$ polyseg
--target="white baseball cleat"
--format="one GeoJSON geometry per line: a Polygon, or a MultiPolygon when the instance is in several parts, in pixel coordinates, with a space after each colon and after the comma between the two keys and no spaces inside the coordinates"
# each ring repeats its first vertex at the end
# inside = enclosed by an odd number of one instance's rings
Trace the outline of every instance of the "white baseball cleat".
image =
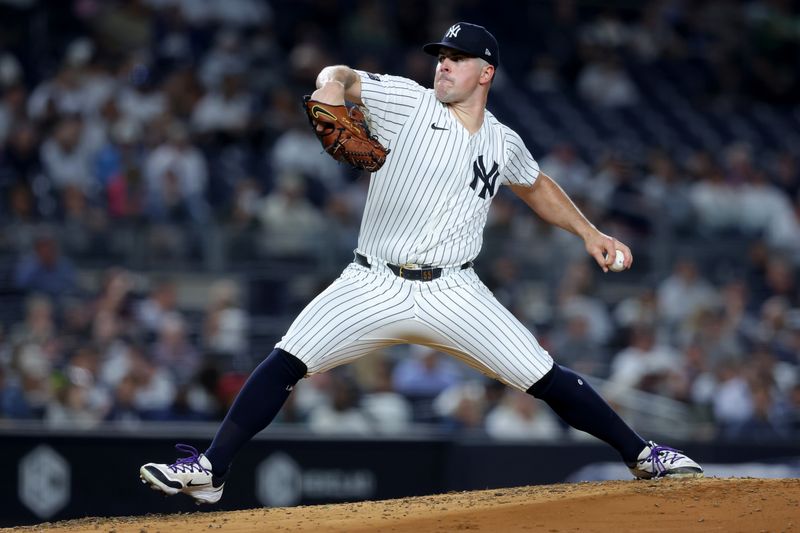
{"type": "Polygon", "coordinates": [[[636,478],[647,479],[666,477],[677,478],[692,478],[703,477],[703,469],[694,461],[680,451],[666,446],[659,445],[650,440],[639,455],[636,463],[627,465],[631,472],[636,478]]]}
{"type": "Polygon", "coordinates": [[[221,498],[225,480],[218,476],[214,476],[212,472],[212,465],[206,456],[198,453],[194,447],[182,444],[177,444],[175,449],[190,454],[172,464],[147,463],[140,468],[140,477],[143,483],[149,484],[153,490],[158,490],[168,495],[183,493],[188,495],[195,499],[197,503],[216,503],[221,498]]]}

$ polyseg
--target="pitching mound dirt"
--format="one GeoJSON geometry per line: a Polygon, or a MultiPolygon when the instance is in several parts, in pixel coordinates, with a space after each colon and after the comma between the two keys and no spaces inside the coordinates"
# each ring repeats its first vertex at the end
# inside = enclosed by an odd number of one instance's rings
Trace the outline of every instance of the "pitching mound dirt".
{"type": "Polygon", "coordinates": [[[297,532],[387,532],[412,533],[458,531],[511,532],[523,531],[562,532],[576,531],[583,532],[784,532],[800,531],[800,479],[723,479],[708,478],[691,480],[627,481],[551,485],[457,493],[394,500],[288,508],[256,509],[232,512],[180,514],[124,518],[95,518],[16,528],[16,531],[32,531],[138,533],[175,533],[222,530],[228,532],[272,531],[297,532]]]}

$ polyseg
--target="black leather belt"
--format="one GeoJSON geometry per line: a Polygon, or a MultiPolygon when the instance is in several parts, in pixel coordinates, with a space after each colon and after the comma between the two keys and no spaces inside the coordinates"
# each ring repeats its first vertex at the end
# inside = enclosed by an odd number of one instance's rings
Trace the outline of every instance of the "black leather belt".
{"type": "MultiPolygon", "coordinates": [[[[402,265],[397,265],[386,262],[386,265],[395,275],[404,279],[419,281],[431,281],[440,277],[442,273],[443,268],[424,265],[413,268],[408,268],[402,265]]],[[[354,252],[355,257],[354,261],[358,264],[367,268],[372,268],[367,257],[357,252],[354,252]]],[[[460,270],[471,268],[473,264],[472,260],[461,265],[460,270]]]]}

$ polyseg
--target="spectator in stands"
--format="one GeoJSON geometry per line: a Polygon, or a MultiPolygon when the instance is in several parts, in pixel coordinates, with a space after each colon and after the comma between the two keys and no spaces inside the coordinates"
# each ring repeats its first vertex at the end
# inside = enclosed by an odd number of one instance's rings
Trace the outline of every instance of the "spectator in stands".
{"type": "Polygon", "coordinates": [[[66,373],[65,378],[56,391],[54,396],[47,406],[44,417],[44,421],[49,427],[71,429],[86,429],[94,427],[102,420],[105,406],[94,405],[91,396],[93,384],[93,379],[89,371],[80,367],[70,367],[66,373]]]}
{"type": "Polygon", "coordinates": [[[271,171],[274,176],[279,176],[291,173],[299,173],[305,176],[310,176],[319,181],[327,192],[338,192],[345,186],[345,180],[343,176],[343,168],[327,154],[322,149],[319,141],[309,128],[305,117],[295,112],[292,123],[276,138],[271,150],[270,161],[271,171]]]}
{"type": "Polygon", "coordinates": [[[684,402],[688,405],[694,406],[699,418],[710,418],[708,410],[715,387],[715,382],[710,361],[702,347],[697,344],[691,343],[683,349],[683,365],[678,371],[677,378],[674,382],[674,396],[676,400],[684,402]]]}
{"type": "Polygon", "coordinates": [[[628,345],[612,358],[609,381],[615,385],[624,388],[635,388],[649,392],[669,396],[673,396],[670,388],[672,375],[682,364],[682,357],[680,353],[669,345],[657,342],[656,333],[652,325],[639,324],[632,328],[628,345]]]}
{"type": "MultiPolygon", "coordinates": [[[[0,191],[8,194],[9,188],[22,187],[31,197],[35,194],[34,185],[41,172],[40,147],[40,142],[39,134],[34,124],[26,120],[19,120],[14,123],[14,127],[8,132],[8,140],[0,144],[3,156],[0,160],[0,191]]],[[[6,196],[1,205],[2,215],[7,217],[13,205],[6,196]]]]}
{"type": "Polygon", "coordinates": [[[37,232],[36,228],[39,220],[35,200],[30,188],[23,184],[13,185],[8,194],[8,200],[9,208],[4,218],[4,222],[0,227],[0,247],[5,250],[18,252],[32,248],[37,232]]]}
{"type": "Polygon", "coordinates": [[[123,117],[143,126],[147,127],[167,111],[167,101],[163,92],[156,84],[151,66],[135,52],[129,55],[119,70],[118,77],[122,83],[116,98],[116,104],[123,117]]]}
{"type": "Polygon", "coordinates": [[[359,227],[359,220],[358,216],[362,210],[361,197],[358,184],[354,184],[342,192],[332,194],[327,198],[324,208],[324,214],[327,220],[328,239],[334,249],[334,253],[338,256],[352,250],[356,246],[359,227]],[[354,201],[359,202],[358,206],[353,205],[354,201]]]}
{"type": "Polygon", "coordinates": [[[144,169],[147,199],[147,214],[154,222],[203,224],[208,218],[208,207],[204,197],[208,178],[207,165],[205,159],[199,149],[192,145],[185,126],[174,121],[167,129],[167,142],[154,149],[146,159],[144,169]]]}
{"type": "Polygon", "coordinates": [[[87,194],[94,194],[95,184],[93,179],[92,166],[95,155],[101,146],[103,138],[90,138],[90,134],[84,127],[84,120],[78,115],[65,115],[56,124],[52,135],[45,140],[41,148],[41,156],[44,172],[51,181],[57,192],[71,185],[79,188],[87,194]]]}
{"type": "Polygon", "coordinates": [[[751,348],[748,359],[748,370],[750,374],[750,381],[756,384],[764,384],[772,389],[774,398],[781,398],[787,394],[800,376],[795,373],[798,369],[796,364],[792,361],[781,360],[768,344],[758,344],[751,348]]]}
{"type": "Polygon", "coordinates": [[[671,274],[658,285],[659,314],[668,326],[674,327],[704,306],[713,305],[716,300],[716,293],[711,284],[700,275],[697,264],[691,258],[679,258],[674,265],[671,274]]]}
{"type": "Polygon", "coordinates": [[[723,435],[728,429],[742,424],[753,416],[754,408],[751,392],[742,362],[733,359],[729,359],[717,363],[715,370],[715,386],[710,401],[715,422],[723,435]]]}
{"type": "Polygon", "coordinates": [[[789,438],[790,421],[785,408],[775,391],[769,382],[759,379],[752,379],[749,388],[752,410],[748,417],[722,427],[722,436],[729,439],[735,439],[768,443],[772,443],[789,438]]]}
{"type": "Polygon", "coordinates": [[[25,300],[25,314],[24,321],[13,325],[9,333],[9,342],[15,347],[30,344],[42,346],[54,340],[58,333],[52,301],[49,297],[34,293],[25,300]]]}
{"type": "Polygon", "coordinates": [[[121,379],[113,391],[113,400],[109,410],[104,417],[105,421],[113,422],[126,425],[136,425],[143,420],[142,414],[136,406],[136,397],[138,386],[136,378],[132,374],[128,374],[121,379]]]}
{"type": "Polygon", "coordinates": [[[30,118],[40,124],[52,124],[58,115],[67,114],[80,114],[84,109],[85,104],[81,89],[80,70],[67,62],[63,62],[54,77],[42,80],[32,91],[27,101],[27,111],[30,118]]]}
{"type": "Polygon", "coordinates": [[[654,151],[648,159],[648,173],[642,185],[642,192],[647,204],[648,212],[657,211],[660,216],[656,218],[656,223],[665,222],[670,230],[680,231],[684,234],[690,232],[694,214],[689,195],[689,186],[687,181],[679,170],[674,160],[662,151],[654,151]]]}
{"type": "Polygon", "coordinates": [[[91,203],[82,189],[73,185],[68,185],[61,191],[61,206],[62,214],[60,218],[61,226],[60,230],[61,242],[67,254],[71,257],[76,259],[85,258],[110,257],[114,255],[109,245],[113,238],[108,232],[108,223],[105,210],[95,204],[91,203]]]}
{"type": "Polygon", "coordinates": [[[195,131],[201,133],[222,133],[230,136],[237,137],[245,133],[251,122],[252,106],[251,98],[243,85],[243,77],[239,72],[229,71],[224,74],[219,87],[211,90],[198,102],[194,109],[191,120],[192,125],[195,131]]]}
{"type": "Polygon", "coordinates": [[[552,351],[559,354],[559,363],[574,369],[585,375],[605,377],[608,373],[608,366],[609,362],[605,348],[595,342],[591,337],[589,320],[584,313],[578,312],[574,313],[568,313],[559,320],[551,335],[552,351]]]}
{"type": "Polygon", "coordinates": [[[800,164],[798,164],[798,155],[788,150],[784,150],[774,156],[771,167],[771,173],[775,180],[775,185],[783,191],[789,199],[800,198],[800,164]]]}
{"type": "Polygon", "coordinates": [[[678,53],[680,48],[680,41],[670,22],[669,8],[659,2],[646,2],[642,7],[641,15],[632,25],[627,28],[627,45],[639,61],[650,63],[659,59],[666,53],[678,53]]]}
{"type": "MultiPolygon", "coordinates": [[[[508,253],[498,253],[485,256],[491,258],[486,279],[486,284],[502,304],[513,313],[519,316],[523,313],[523,303],[524,293],[522,286],[524,282],[520,276],[520,263],[508,253]]],[[[493,226],[493,230],[499,230],[498,226],[493,226]]]]}
{"type": "Polygon", "coordinates": [[[602,54],[602,57],[586,64],[579,74],[577,81],[577,90],[580,96],[596,107],[612,108],[628,107],[636,104],[639,99],[639,92],[632,80],[624,69],[618,57],[612,53],[602,54]]]}
{"type": "Polygon", "coordinates": [[[160,368],[168,370],[172,375],[175,382],[180,385],[185,385],[190,381],[200,366],[201,360],[200,354],[190,341],[186,323],[178,313],[167,313],[162,317],[156,341],[152,348],[153,362],[160,368]]]}
{"type": "MultiPolygon", "coordinates": [[[[800,368],[800,308],[794,308],[787,313],[787,318],[785,326],[785,334],[778,345],[775,349],[776,356],[780,359],[795,365],[796,368],[800,368]]],[[[800,382],[800,373],[796,377],[797,381],[800,382]]]]}
{"type": "Polygon", "coordinates": [[[15,286],[29,292],[39,292],[47,295],[57,302],[62,298],[77,291],[76,272],[72,261],[61,254],[59,244],[50,228],[41,228],[35,238],[33,250],[19,259],[15,268],[14,281],[15,286]]]}
{"type": "Polygon", "coordinates": [[[240,288],[233,280],[223,279],[214,282],[209,289],[208,305],[206,311],[203,328],[203,345],[206,351],[214,354],[215,359],[223,359],[219,364],[228,369],[249,370],[249,361],[244,360],[248,346],[247,336],[249,324],[249,318],[248,314],[241,304],[240,288]]]}
{"type": "MultiPolygon", "coordinates": [[[[510,262],[514,261],[515,244],[520,238],[524,225],[518,215],[518,205],[513,198],[506,194],[501,189],[493,199],[492,208],[488,215],[487,223],[484,232],[484,247],[482,256],[493,262],[504,259],[510,262]]],[[[505,276],[501,273],[507,265],[492,265],[491,270],[500,270],[496,272],[486,272],[484,277],[488,277],[487,284],[493,291],[499,288],[505,276]]],[[[506,305],[508,301],[500,301],[506,305]]]]}
{"type": "Polygon", "coordinates": [[[224,214],[222,223],[226,233],[228,245],[226,251],[230,260],[240,263],[247,260],[254,260],[258,255],[257,247],[252,244],[259,241],[259,222],[257,218],[261,195],[261,190],[257,181],[252,178],[245,178],[237,181],[234,187],[231,199],[224,214]]]}
{"type": "Polygon", "coordinates": [[[199,67],[199,77],[204,87],[212,91],[221,87],[224,79],[227,74],[247,72],[249,64],[249,50],[243,47],[242,36],[233,28],[222,28],[215,34],[213,47],[204,57],[199,67]]]}
{"type": "Polygon", "coordinates": [[[724,232],[736,234],[740,228],[739,224],[740,208],[740,192],[727,182],[722,170],[714,163],[709,154],[703,152],[694,154],[689,164],[690,170],[694,176],[694,180],[689,190],[689,198],[697,218],[699,225],[698,229],[700,234],[713,236],[724,232]]]}
{"type": "Polygon", "coordinates": [[[129,375],[133,378],[136,388],[134,395],[134,407],[146,418],[156,413],[169,408],[174,400],[178,388],[175,379],[168,369],[159,365],[147,354],[142,346],[135,345],[130,347],[127,353],[129,368],[129,375]]]}
{"type": "Polygon", "coordinates": [[[89,304],[92,321],[91,327],[93,340],[101,350],[108,350],[121,338],[131,338],[139,332],[133,316],[133,280],[131,275],[127,270],[120,268],[111,268],[103,273],[101,290],[89,304]]]}
{"type": "Polygon", "coordinates": [[[628,44],[629,32],[627,26],[616,9],[610,8],[603,9],[581,26],[578,38],[579,42],[585,47],[591,49],[599,49],[610,52],[621,49],[628,44]]]}
{"type": "Polygon", "coordinates": [[[6,418],[15,419],[42,419],[47,405],[52,395],[51,379],[52,367],[46,356],[38,344],[24,344],[15,350],[11,367],[13,371],[5,377],[5,386],[0,392],[0,410],[6,418]]]}
{"type": "MultiPolygon", "coordinates": [[[[119,177],[135,168],[139,170],[143,162],[144,150],[141,144],[142,136],[142,128],[140,124],[132,119],[125,117],[115,120],[110,126],[108,140],[99,150],[94,162],[94,174],[99,184],[109,195],[109,204],[112,185],[119,177]]],[[[109,205],[109,210],[113,212],[119,210],[114,206],[109,205]]]]}
{"type": "Polygon", "coordinates": [[[163,278],[154,281],[148,295],[136,305],[135,312],[135,317],[137,321],[150,336],[154,336],[158,331],[166,316],[177,311],[177,303],[178,289],[175,281],[171,279],[163,278]]]}
{"type": "Polygon", "coordinates": [[[557,421],[548,410],[543,409],[543,404],[533,397],[508,388],[502,402],[488,413],[485,420],[486,430],[490,437],[500,440],[521,440],[530,441],[557,440],[563,433],[562,428],[557,421]]]}
{"type": "Polygon", "coordinates": [[[27,120],[26,106],[27,92],[21,78],[21,66],[13,55],[6,53],[0,55],[0,147],[5,143],[15,126],[27,120]]]}
{"type": "Polygon", "coordinates": [[[749,179],[743,186],[740,198],[741,202],[740,223],[743,231],[753,235],[762,236],[771,248],[794,254],[800,253],[800,222],[790,199],[777,187],[770,183],[765,172],[758,170],[748,175],[749,179]]]}
{"type": "Polygon", "coordinates": [[[447,357],[430,348],[410,344],[409,349],[411,357],[406,357],[400,360],[392,372],[392,382],[394,390],[408,398],[413,403],[415,420],[431,421],[430,405],[434,398],[448,388],[457,384],[461,381],[461,374],[457,365],[447,357]]]}
{"type": "Polygon", "coordinates": [[[203,405],[203,399],[199,402],[195,401],[196,396],[193,394],[196,390],[192,384],[184,384],[178,387],[172,403],[168,408],[152,412],[147,415],[150,420],[161,421],[200,422],[209,421],[213,419],[211,411],[204,409],[210,405],[203,405]]]}
{"type": "Polygon", "coordinates": [[[732,312],[728,313],[724,307],[711,303],[711,305],[699,308],[682,322],[674,336],[668,338],[678,345],[684,345],[690,343],[697,345],[705,352],[705,356],[713,363],[730,358],[737,358],[742,356],[745,350],[745,346],[737,328],[739,324],[732,312]]]}
{"type": "Polygon", "coordinates": [[[540,169],[549,176],[557,176],[558,184],[572,197],[585,197],[590,194],[590,187],[591,169],[579,156],[575,147],[570,142],[559,142],[540,161],[540,169]]]}
{"type": "Polygon", "coordinates": [[[319,404],[309,412],[308,419],[309,428],[315,432],[323,434],[341,433],[359,435],[367,435],[375,432],[375,427],[363,410],[359,406],[360,391],[354,381],[335,373],[330,381],[330,388],[331,404],[319,404]]]}
{"type": "Polygon", "coordinates": [[[640,236],[649,234],[651,227],[652,210],[643,192],[641,181],[636,172],[631,161],[620,157],[616,159],[614,184],[608,199],[607,214],[609,223],[620,225],[625,233],[633,233],[640,236]]]}
{"type": "Polygon", "coordinates": [[[258,215],[261,225],[261,248],[267,256],[290,258],[295,257],[314,258],[320,250],[319,239],[325,227],[325,221],[320,211],[309,202],[305,195],[305,178],[300,174],[286,172],[278,177],[275,189],[261,200],[258,215]]]}
{"type": "Polygon", "coordinates": [[[623,181],[622,174],[630,171],[631,162],[626,159],[618,153],[608,152],[602,156],[591,180],[591,188],[587,197],[588,202],[604,213],[609,209],[612,201],[612,196],[618,184],[623,181]]]}
{"type": "Polygon", "coordinates": [[[362,408],[374,425],[377,431],[383,434],[400,434],[408,429],[413,419],[413,409],[411,403],[404,396],[393,389],[391,364],[387,359],[375,353],[372,357],[376,359],[375,365],[371,367],[372,375],[372,385],[367,393],[363,395],[361,403],[362,408]]]}
{"type": "MultiPolygon", "coordinates": [[[[299,382],[290,398],[292,398],[292,411],[291,418],[298,420],[306,420],[309,413],[321,405],[330,405],[331,401],[329,392],[331,378],[329,373],[324,373],[311,376],[299,382]]],[[[246,379],[246,375],[242,380],[246,379]]]]}
{"type": "Polygon", "coordinates": [[[771,255],[767,260],[766,264],[765,279],[765,285],[766,293],[761,295],[760,302],[768,298],[777,297],[785,298],[790,307],[800,307],[800,284],[798,284],[795,268],[788,259],[789,258],[779,255],[771,255]]]}
{"type": "Polygon", "coordinates": [[[616,323],[620,328],[627,329],[631,328],[637,324],[659,325],[659,318],[658,299],[657,294],[654,288],[650,286],[645,286],[637,289],[637,293],[630,296],[619,301],[615,307],[613,312],[613,316],[616,323]]]}
{"type": "Polygon", "coordinates": [[[433,406],[433,411],[443,429],[454,432],[467,431],[484,433],[485,429],[484,424],[485,415],[490,406],[487,391],[488,387],[487,380],[470,380],[457,383],[447,388],[434,399],[433,406]]]}
{"type": "MultiPolygon", "coordinates": [[[[525,82],[527,89],[535,93],[556,93],[562,90],[565,84],[558,69],[558,65],[554,57],[545,53],[534,55],[531,67],[526,76],[525,82]]],[[[553,175],[560,176],[560,174],[554,174],[553,175]]],[[[549,175],[551,173],[544,171],[549,175]]]]}
{"type": "Polygon", "coordinates": [[[568,319],[580,316],[584,317],[588,326],[588,338],[600,347],[609,341],[613,332],[613,323],[607,308],[603,301],[595,295],[596,288],[592,271],[586,259],[580,259],[568,265],[558,287],[557,294],[558,316],[568,319]]]}

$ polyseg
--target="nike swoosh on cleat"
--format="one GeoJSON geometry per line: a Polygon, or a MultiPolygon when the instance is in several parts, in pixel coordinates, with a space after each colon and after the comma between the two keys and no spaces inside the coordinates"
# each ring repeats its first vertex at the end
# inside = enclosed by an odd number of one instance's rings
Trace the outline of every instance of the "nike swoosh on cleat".
{"type": "Polygon", "coordinates": [[[436,130],[444,131],[448,130],[448,128],[436,126],[435,122],[430,125],[431,129],[436,130]]]}
{"type": "Polygon", "coordinates": [[[196,487],[209,485],[209,483],[194,484],[192,479],[185,485],[188,487],[196,487]]]}

